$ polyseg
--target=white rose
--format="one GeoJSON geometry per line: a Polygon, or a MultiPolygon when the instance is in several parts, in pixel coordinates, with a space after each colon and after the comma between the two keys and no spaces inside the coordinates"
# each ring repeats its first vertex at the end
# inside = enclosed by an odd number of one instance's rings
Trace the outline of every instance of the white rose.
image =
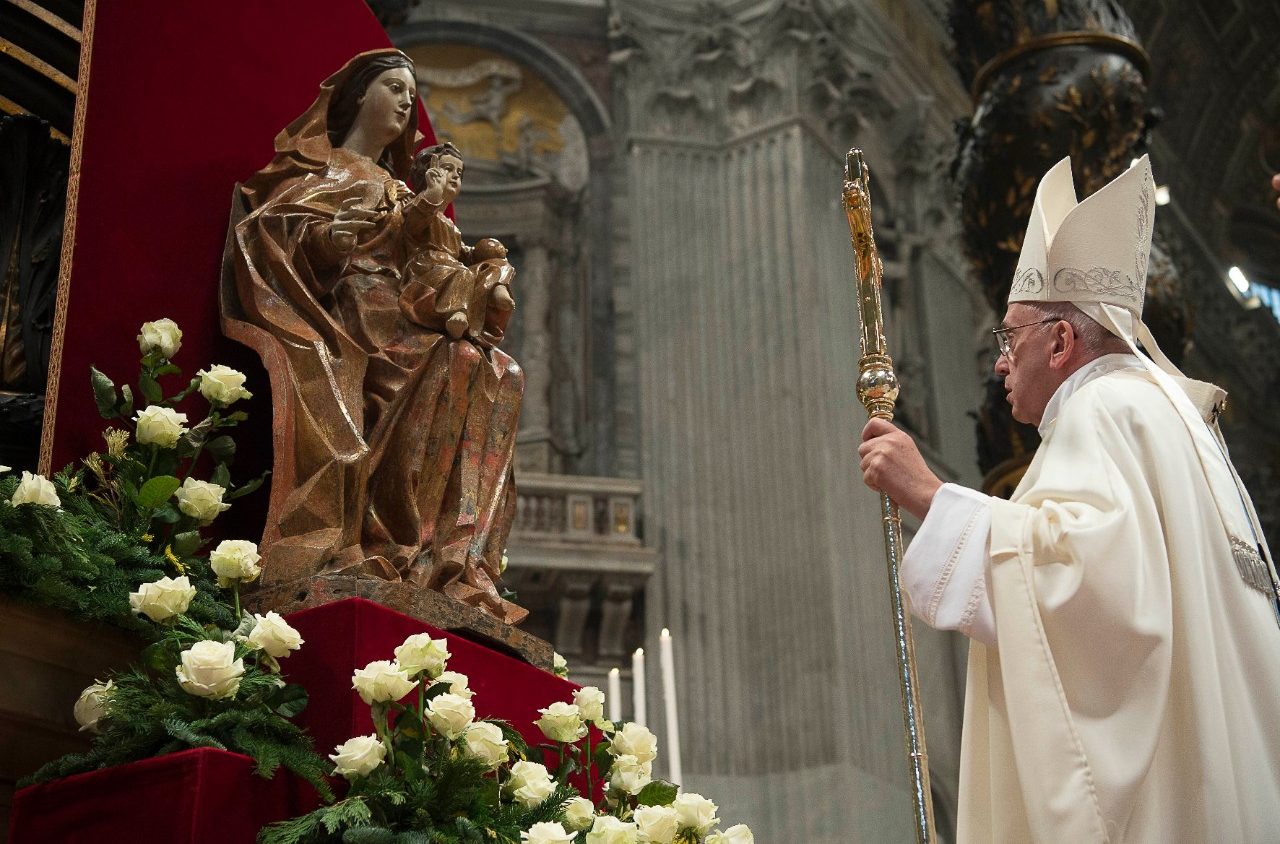
{"type": "Polygon", "coordinates": [[[11,471],[11,467],[3,465],[0,465],[0,474],[11,471]]]}
{"type": "Polygon", "coordinates": [[[132,612],[145,615],[153,621],[160,622],[185,612],[189,606],[197,591],[191,584],[187,576],[183,575],[176,578],[163,577],[154,582],[141,584],[137,592],[130,593],[129,600],[132,612]]]}
{"type": "Polygon", "coordinates": [[[705,834],[720,822],[716,817],[717,806],[714,802],[696,793],[688,792],[679,795],[671,805],[677,814],[681,829],[694,829],[700,834],[705,834]]]}
{"type": "Polygon", "coordinates": [[[582,797],[575,797],[565,803],[563,809],[566,824],[574,831],[588,830],[592,825],[596,816],[595,807],[591,801],[582,797]]]}
{"type": "Polygon", "coordinates": [[[433,639],[426,632],[410,636],[394,651],[397,661],[403,670],[411,676],[423,673],[432,678],[438,677],[444,670],[450,655],[446,639],[433,639]]]}
{"type": "Polygon", "coordinates": [[[230,504],[223,503],[222,499],[226,489],[216,484],[201,481],[188,477],[176,492],[179,508],[183,513],[196,519],[203,525],[210,524],[218,514],[230,508],[230,504]]]}
{"type": "Polygon", "coordinates": [[[543,715],[534,722],[547,738],[553,741],[569,743],[575,742],[586,736],[587,728],[576,705],[563,702],[555,702],[548,707],[537,710],[543,715]]]}
{"type": "Polygon", "coordinates": [[[754,835],[746,824],[738,824],[722,832],[713,833],[706,838],[706,844],[754,844],[754,835]]]}
{"type": "Polygon", "coordinates": [[[616,756],[632,756],[645,763],[649,763],[656,759],[657,753],[657,740],[655,735],[645,727],[635,723],[627,723],[612,736],[609,752],[616,756]]]}
{"type": "Polygon", "coordinates": [[[198,390],[210,403],[225,406],[238,400],[251,398],[252,394],[243,387],[247,377],[240,372],[224,365],[213,365],[209,370],[199,370],[197,374],[200,378],[198,390]]]}
{"type": "Polygon", "coordinates": [[[10,505],[32,504],[59,507],[60,501],[53,483],[40,474],[34,474],[28,471],[23,471],[18,485],[10,500],[10,505]]]}
{"type": "Polygon", "coordinates": [[[181,346],[182,332],[175,322],[167,318],[163,318],[155,321],[143,323],[138,339],[140,351],[144,354],[154,351],[159,351],[162,357],[169,359],[173,357],[181,346]]]}
{"type": "Polygon", "coordinates": [[[218,575],[218,584],[226,589],[235,581],[243,583],[253,582],[261,573],[259,562],[261,558],[255,542],[244,540],[223,540],[210,554],[209,562],[214,573],[218,575]]]}
{"type": "Polygon", "coordinates": [[[114,682],[109,680],[105,685],[98,682],[86,687],[73,707],[73,714],[80,727],[80,731],[88,731],[99,734],[99,723],[102,718],[107,715],[111,693],[114,687],[114,682]]]}
{"type": "Polygon", "coordinates": [[[577,691],[574,696],[574,702],[577,706],[580,714],[583,719],[590,722],[597,722],[603,720],[604,712],[605,694],[595,686],[585,686],[577,691]]]}
{"type": "Polygon", "coordinates": [[[624,822],[614,816],[601,816],[596,818],[592,827],[586,838],[586,844],[638,844],[639,838],[636,823],[624,822]]]}
{"type": "Polygon", "coordinates": [[[613,789],[634,795],[639,793],[651,780],[651,763],[640,762],[636,757],[628,755],[616,757],[611,767],[610,785],[613,789]]]}
{"type": "Polygon", "coordinates": [[[181,653],[181,665],[175,668],[178,681],[183,690],[195,696],[217,699],[233,697],[238,690],[244,670],[243,660],[235,657],[235,643],[205,640],[195,644],[181,653]]]}
{"type": "Polygon", "coordinates": [[[554,791],[556,786],[545,766],[539,763],[522,760],[511,766],[511,776],[506,786],[516,801],[527,808],[535,807],[545,801],[554,791]]]}
{"type": "Polygon", "coordinates": [[[553,673],[557,676],[563,678],[567,678],[568,674],[568,669],[567,662],[563,656],[557,652],[553,652],[553,673]]]}
{"type": "Polygon", "coordinates": [[[137,426],[137,443],[142,444],[153,444],[163,448],[173,448],[187,429],[184,424],[187,420],[186,414],[158,405],[151,405],[136,413],[134,418],[137,426]]]}
{"type": "Polygon", "coordinates": [[[275,611],[269,611],[265,615],[253,614],[256,624],[247,638],[247,642],[254,647],[263,650],[271,657],[277,659],[289,656],[291,652],[298,650],[304,642],[297,630],[293,628],[275,611]]]}
{"type": "Polygon", "coordinates": [[[641,806],[634,811],[634,819],[642,836],[642,840],[650,844],[672,844],[679,827],[677,814],[675,810],[668,806],[641,806]]]}
{"type": "Polygon", "coordinates": [[[470,724],[463,732],[463,745],[467,755],[482,762],[492,769],[496,768],[507,760],[509,748],[508,743],[499,727],[495,724],[483,721],[470,724]]]}
{"type": "Polygon", "coordinates": [[[431,725],[448,739],[453,740],[459,738],[475,718],[475,708],[467,698],[446,692],[435,697],[427,703],[427,718],[431,725]]]}
{"type": "Polygon", "coordinates": [[[328,756],[335,764],[334,773],[350,779],[354,777],[367,775],[383,763],[386,753],[386,748],[375,734],[350,739],[335,748],[335,753],[328,756]]]}
{"type": "Polygon", "coordinates": [[[353,675],[353,687],[359,694],[362,700],[367,704],[392,702],[400,700],[418,685],[395,662],[384,660],[371,662],[362,669],[357,669],[353,675]]]}
{"type": "Polygon", "coordinates": [[[446,684],[448,687],[448,692],[452,694],[470,699],[474,696],[474,692],[469,688],[469,678],[461,673],[450,671],[443,671],[435,679],[435,684],[446,684]]]}
{"type": "Polygon", "coordinates": [[[572,844],[575,836],[565,830],[559,822],[539,822],[531,826],[529,830],[521,833],[521,841],[527,844],[572,844]]]}

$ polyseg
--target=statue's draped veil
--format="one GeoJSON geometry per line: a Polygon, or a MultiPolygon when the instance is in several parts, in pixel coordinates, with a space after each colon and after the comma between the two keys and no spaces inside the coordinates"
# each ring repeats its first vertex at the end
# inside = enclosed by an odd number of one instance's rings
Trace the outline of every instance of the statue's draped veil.
{"type": "MultiPolygon", "coordinates": [[[[250,211],[256,209],[271,196],[281,184],[311,172],[323,172],[328,165],[333,147],[328,134],[328,116],[334,95],[344,87],[350,77],[365,64],[380,57],[400,56],[413,68],[412,60],[399,49],[384,48],[359,54],[322,83],[317,98],[307,110],[278,133],[274,141],[275,155],[271,163],[248,180],[243,186],[243,195],[250,211]]],[[[408,179],[414,150],[423,140],[418,130],[418,109],[416,104],[410,111],[409,120],[403,133],[387,147],[382,160],[389,162],[392,175],[404,181],[408,179]]]]}

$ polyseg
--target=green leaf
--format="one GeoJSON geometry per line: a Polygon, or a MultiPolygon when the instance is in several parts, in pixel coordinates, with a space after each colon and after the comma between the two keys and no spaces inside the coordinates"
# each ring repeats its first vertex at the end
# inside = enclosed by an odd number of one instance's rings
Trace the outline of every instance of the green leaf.
{"type": "Polygon", "coordinates": [[[286,718],[294,718],[305,709],[309,699],[307,691],[302,686],[295,684],[288,684],[278,690],[272,699],[272,705],[276,713],[286,718]]]}
{"type": "Polygon", "coordinates": [[[210,482],[227,489],[230,485],[230,473],[225,463],[218,463],[211,475],[210,482]]]}
{"type": "Polygon", "coordinates": [[[669,804],[674,801],[678,793],[678,787],[674,784],[661,780],[653,780],[641,790],[637,797],[637,804],[643,806],[661,806],[669,804]]]}
{"type": "Polygon", "coordinates": [[[213,423],[211,418],[207,417],[190,429],[183,437],[192,447],[197,448],[203,446],[207,438],[213,427],[213,423]]]}
{"type": "Polygon", "coordinates": [[[208,452],[217,463],[230,463],[236,452],[236,447],[234,439],[230,436],[224,434],[213,439],[208,442],[205,447],[208,452]]]}
{"type": "Polygon", "coordinates": [[[233,424],[245,421],[248,419],[248,414],[243,411],[237,411],[226,416],[224,421],[233,424]]]}
{"type": "Polygon", "coordinates": [[[199,531],[187,531],[179,533],[174,536],[171,544],[174,554],[181,558],[192,556],[198,549],[202,541],[199,531]]]}
{"type": "Polygon", "coordinates": [[[132,416],[134,407],[134,397],[132,389],[130,385],[126,384],[121,387],[121,392],[123,396],[123,403],[120,409],[120,415],[127,418],[132,416]]]}
{"type": "Polygon", "coordinates": [[[167,363],[156,368],[153,374],[158,377],[159,376],[178,374],[181,372],[180,368],[171,363],[167,363]]]}
{"type": "Polygon", "coordinates": [[[139,656],[143,665],[151,669],[162,673],[168,670],[172,673],[173,663],[168,641],[160,641],[147,646],[142,651],[139,656]]]}
{"type": "MultiPolygon", "coordinates": [[[[198,377],[193,377],[191,380],[181,391],[170,397],[169,403],[175,405],[187,398],[193,392],[198,388],[201,379],[198,377]]],[[[177,371],[175,366],[175,372],[177,371]]]]}
{"type": "Polygon", "coordinates": [[[164,504],[180,486],[180,481],[172,475],[161,475],[150,479],[140,489],[137,496],[137,504],[140,510],[144,512],[154,510],[164,504]]]}
{"type": "Polygon", "coordinates": [[[157,381],[150,374],[143,373],[140,377],[139,385],[142,395],[150,405],[157,405],[163,403],[163,393],[157,381]]]}
{"type": "Polygon", "coordinates": [[[113,418],[116,414],[116,407],[119,402],[114,383],[102,372],[91,366],[91,383],[98,411],[103,418],[113,418]]]}
{"type": "Polygon", "coordinates": [[[596,768],[602,775],[609,770],[613,762],[613,756],[609,752],[610,743],[603,742],[593,750],[593,760],[596,768]]]}
{"type": "Polygon", "coordinates": [[[268,470],[258,477],[251,480],[231,491],[223,499],[227,501],[236,499],[253,492],[263,485],[266,478],[271,472],[268,470]]]}
{"type": "Polygon", "coordinates": [[[168,504],[158,509],[152,516],[152,520],[168,524],[173,524],[179,521],[181,515],[177,509],[170,504],[168,504]]]}

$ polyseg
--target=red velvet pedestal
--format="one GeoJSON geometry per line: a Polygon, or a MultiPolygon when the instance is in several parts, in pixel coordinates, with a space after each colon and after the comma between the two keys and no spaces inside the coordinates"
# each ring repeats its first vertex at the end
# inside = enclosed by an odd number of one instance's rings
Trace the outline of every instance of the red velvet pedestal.
{"type": "Polygon", "coordinates": [[[286,618],[305,640],[301,650],[280,662],[286,678],[307,688],[311,700],[299,720],[313,735],[318,753],[326,755],[346,739],[374,732],[369,708],[352,688],[352,672],[375,660],[394,660],[394,649],[412,634],[427,632],[434,638],[447,638],[450,655],[447,668],[468,676],[477,718],[497,718],[511,722],[531,745],[547,741],[533,723],[539,716],[538,710],[556,701],[572,702],[577,686],[523,662],[364,599],[351,598],[291,614],[286,618]]]}
{"type": "MultiPolygon", "coordinates": [[[[271,782],[255,776],[249,758],[237,754],[203,749],[182,752],[23,789],[14,795],[9,844],[98,844],[127,841],[136,844],[251,844],[261,827],[314,809],[314,790],[282,769],[271,782]]],[[[535,667],[367,600],[353,598],[290,614],[286,619],[304,638],[303,648],[282,661],[284,676],[308,690],[310,701],[298,721],[312,733],[317,751],[326,756],[348,738],[374,732],[369,710],[352,687],[352,672],[375,660],[394,659],[394,650],[410,635],[424,632],[449,641],[449,669],[468,675],[478,717],[511,721],[531,745],[546,741],[534,723],[540,709],[556,701],[571,702],[577,686],[535,667]]]]}
{"type": "Polygon", "coordinates": [[[295,806],[297,784],[281,773],[269,781],[253,775],[253,761],[246,756],[213,749],[196,749],[84,774],[20,790],[15,794],[10,821],[9,844],[106,844],[128,841],[132,844],[252,844],[261,826],[301,813],[295,806]]]}

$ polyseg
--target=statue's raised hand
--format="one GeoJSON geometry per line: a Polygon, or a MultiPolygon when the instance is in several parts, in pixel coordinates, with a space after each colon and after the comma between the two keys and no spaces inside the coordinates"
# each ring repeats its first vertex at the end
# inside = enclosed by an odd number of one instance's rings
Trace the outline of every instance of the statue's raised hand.
{"type": "Polygon", "coordinates": [[[420,194],[425,201],[433,205],[439,205],[443,201],[446,184],[446,177],[444,171],[438,167],[429,167],[424,174],[424,186],[420,194]]]}
{"type": "Polygon", "coordinates": [[[329,234],[331,241],[336,249],[343,254],[351,252],[355,247],[360,233],[374,226],[379,213],[357,207],[360,197],[351,197],[343,202],[330,225],[329,234]]]}

